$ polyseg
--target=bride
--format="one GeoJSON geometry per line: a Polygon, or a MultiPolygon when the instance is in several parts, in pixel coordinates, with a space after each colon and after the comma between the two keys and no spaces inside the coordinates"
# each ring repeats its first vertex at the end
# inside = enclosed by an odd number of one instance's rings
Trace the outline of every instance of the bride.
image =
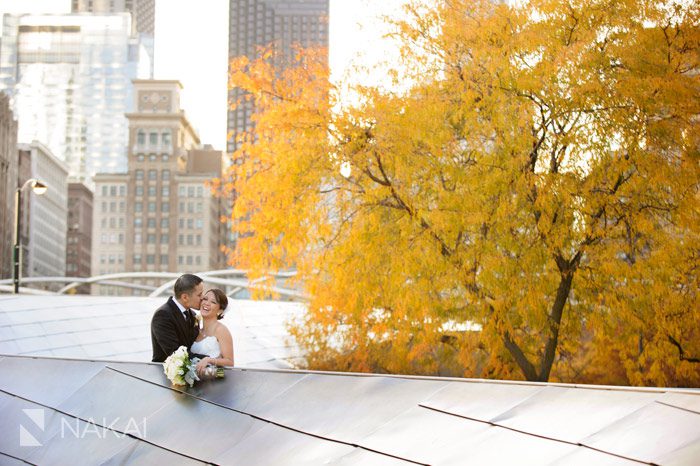
{"type": "Polygon", "coordinates": [[[225,366],[234,366],[233,342],[231,334],[227,327],[218,321],[222,318],[227,310],[228,302],[226,294],[221,289],[213,288],[205,292],[201,300],[200,309],[203,325],[195,341],[191,347],[191,352],[208,356],[197,363],[196,367],[197,373],[201,376],[208,365],[225,366]]]}

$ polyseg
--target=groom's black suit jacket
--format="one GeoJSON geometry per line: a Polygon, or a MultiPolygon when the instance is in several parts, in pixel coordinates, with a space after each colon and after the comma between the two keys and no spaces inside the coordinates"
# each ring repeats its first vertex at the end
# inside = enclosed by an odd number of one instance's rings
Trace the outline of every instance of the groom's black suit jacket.
{"type": "Polygon", "coordinates": [[[189,322],[184,318],[180,310],[175,303],[172,296],[167,302],[158,308],[153,315],[151,323],[151,334],[153,353],[152,362],[164,362],[166,358],[174,352],[181,346],[186,346],[191,357],[195,357],[204,358],[204,355],[195,354],[190,351],[191,346],[197,337],[199,332],[199,327],[195,324],[196,320],[192,311],[188,310],[191,318],[189,322]]]}

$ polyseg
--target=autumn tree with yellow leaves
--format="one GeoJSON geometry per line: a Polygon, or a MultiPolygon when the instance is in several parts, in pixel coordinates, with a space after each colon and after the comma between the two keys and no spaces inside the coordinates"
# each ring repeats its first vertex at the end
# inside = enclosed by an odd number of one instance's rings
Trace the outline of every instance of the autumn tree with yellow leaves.
{"type": "Polygon", "coordinates": [[[407,19],[394,26],[403,45],[395,92],[368,87],[356,88],[358,104],[339,106],[339,87],[329,84],[325,50],[300,50],[291,66],[277,70],[269,53],[251,61],[241,57],[231,64],[230,84],[246,91],[255,104],[254,129],[239,136],[241,144],[228,173],[216,185],[223,194],[236,193],[231,222],[240,239],[230,253],[231,264],[251,269],[251,278],[269,280],[271,272],[294,267],[309,298],[308,315],[291,329],[307,354],[310,368],[644,385],[700,386],[700,303],[698,299],[700,255],[700,8],[696,2],[623,0],[531,1],[508,5],[483,0],[444,0],[434,7],[416,3],[407,8],[407,19]]]}

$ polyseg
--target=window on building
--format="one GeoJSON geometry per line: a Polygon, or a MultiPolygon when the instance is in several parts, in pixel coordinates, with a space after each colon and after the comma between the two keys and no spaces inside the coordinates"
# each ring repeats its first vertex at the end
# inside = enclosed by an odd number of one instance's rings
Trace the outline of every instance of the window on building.
{"type": "Polygon", "coordinates": [[[152,170],[148,170],[148,178],[150,181],[154,181],[157,180],[157,170],[151,169],[152,170]]]}
{"type": "Polygon", "coordinates": [[[124,228],[124,219],[125,218],[121,217],[119,219],[119,228],[124,228]]]}
{"type": "Polygon", "coordinates": [[[144,162],[145,160],[145,155],[143,154],[138,154],[136,158],[137,160],[137,162],[144,162]]]}
{"type": "Polygon", "coordinates": [[[194,227],[194,220],[190,218],[191,219],[187,219],[187,228],[189,229],[193,229],[194,227]]]}
{"type": "Polygon", "coordinates": [[[148,228],[155,228],[156,226],[156,222],[155,218],[148,218],[147,225],[148,228]]]}
{"type": "Polygon", "coordinates": [[[168,255],[166,254],[161,254],[160,259],[160,264],[163,265],[168,265],[168,255]]]}
{"type": "Polygon", "coordinates": [[[164,197],[168,197],[169,195],[169,186],[166,185],[162,187],[161,195],[164,197]]]}
{"type": "Polygon", "coordinates": [[[155,197],[156,195],[156,187],[154,186],[149,186],[148,189],[148,196],[151,197],[155,197]]]}
{"type": "Polygon", "coordinates": [[[146,263],[150,265],[155,264],[155,255],[153,254],[147,254],[146,257],[146,263]]]}
{"type": "Polygon", "coordinates": [[[135,176],[136,180],[143,180],[144,178],[144,171],[141,169],[137,169],[135,172],[135,176]]]}
{"type": "Polygon", "coordinates": [[[196,256],[195,259],[196,265],[201,265],[201,258],[200,256],[196,256]]]}
{"type": "Polygon", "coordinates": [[[203,227],[203,220],[201,219],[196,219],[196,228],[198,229],[202,229],[203,227]]]}
{"type": "Polygon", "coordinates": [[[189,186],[191,187],[188,187],[188,191],[187,196],[191,198],[194,197],[195,193],[195,188],[193,186],[189,186]]]}
{"type": "Polygon", "coordinates": [[[161,221],[161,229],[168,229],[169,227],[169,219],[167,218],[162,218],[161,221]]]}
{"type": "Polygon", "coordinates": [[[150,244],[155,244],[156,242],[156,238],[155,234],[149,233],[147,236],[147,243],[150,244]]]}
{"type": "Polygon", "coordinates": [[[202,243],[202,239],[201,235],[197,234],[199,235],[196,235],[196,243],[197,245],[201,245],[202,243]]]}
{"type": "Polygon", "coordinates": [[[185,186],[179,186],[178,193],[178,194],[180,197],[184,197],[186,194],[186,190],[185,186]]]}
{"type": "Polygon", "coordinates": [[[163,202],[161,205],[161,212],[167,213],[168,211],[169,213],[169,202],[163,202]]]}
{"type": "Polygon", "coordinates": [[[203,188],[202,186],[198,186],[197,189],[197,197],[203,197],[203,188]]]}
{"type": "Polygon", "coordinates": [[[169,242],[169,234],[165,233],[162,233],[160,237],[160,243],[163,244],[168,244],[169,242]]]}
{"type": "Polygon", "coordinates": [[[149,135],[149,144],[152,146],[156,146],[158,143],[158,133],[154,132],[150,132],[149,135]]]}
{"type": "Polygon", "coordinates": [[[187,245],[193,245],[193,235],[189,234],[188,236],[187,234],[187,245]]]}
{"type": "Polygon", "coordinates": [[[142,219],[141,217],[138,217],[134,218],[134,226],[138,228],[142,227],[143,223],[142,219]]]}
{"type": "Polygon", "coordinates": [[[143,203],[141,202],[135,202],[134,207],[136,213],[139,213],[143,211],[143,203]]]}
{"type": "Polygon", "coordinates": [[[167,181],[170,179],[170,170],[166,169],[164,170],[162,170],[162,180],[167,181]]]}
{"type": "Polygon", "coordinates": [[[178,264],[181,265],[183,264],[183,256],[178,256],[178,264]]]}
{"type": "Polygon", "coordinates": [[[109,224],[110,228],[116,228],[116,219],[113,217],[109,219],[109,224]]]}
{"type": "Polygon", "coordinates": [[[102,187],[102,196],[105,197],[108,195],[108,186],[104,185],[102,187]]]}
{"type": "Polygon", "coordinates": [[[135,188],[135,195],[141,197],[139,196],[143,196],[144,190],[144,189],[142,185],[137,185],[135,188]]]}
{"type": "Polygon", "coordinates": [[[143,130],[139,129],[137,133],[137,145],[142,147],[143,146],[145,145],[145,133],[143,130]]]}
{"type": "Polygon", "coordinates": [[[192,256],[187,256],[187,265],[192,265],[192,256]]]}
{"type": "Polygon", "coordinates": [[[117,205],[115,201],[111,201],[113,202],[110,202],[110,212],[115,213],[116,211],[116,207],[117,205]]]}
{"type": "Polygon", "coordinates": [[[140,233],[135,233],[134,236],[134,243],[137,244],[141,244],[142,242],[142,234],[140,233]]]}
{"type": "Polygon", "coordinates": [[[119,211],[120,213],[124,213],[125,211],[125,203],[124,201],[120,201],[119,204],[119,211]]]}
{"type": "Polygon", "coordinates": [[[171,142],[171,135],[169,131],[166,131],[162,133],[162,144],[165,146],[170,146],[171,142]]]}
{"type": "Polygon", "coordinates": [[[156,154],[150,154],[149,157],[149,161],[151,162],[155,162],[157,161],[157,157],[156,154]]]}
{"type": "Polygon", "coordinates": [[[110,196],[116,196],[117,194],[117,187],[113,185],[114,186],[110,186],[110,196]]]}
{"type": "Polygon", "coordinates": [[[203,203],[201,202],[197,202],[196,205],[196,211],[197,213],[201,213],[203,209],[203,203]]]}
{"type": "Polygon", "coordinates": [[[162,154],[162,162],[168,162],[169,160],[169,154],[162,154]]]}
{"type": "Polygon", "coordinates": [[[184,235],[180,234],[178,236],[178,245],[183,245],[184,243],[183,238],[184,240],[184,235]]]}
{"type": "Polygon", "coordinates": [[[119,188],[119,195],[123,197],[124,196],[125,196],[126,191],[126,187],[124,185],[120,185],[119,188]]]}
{"type": "Polygon", "coordinates": [[[134,254],[133,256],[133,260],[134,264],[141,264],[142,258],[141,254],[134,254]]]}
{"type": "Polygon", "coordinates": [[[155,212],[156,212],[156,203],[154,202],[149,202],[148,205],[148,212],[152,213],[155,212]]]}
{"type": "Polygon", "coordinates": [[[103,228],[103,229],[107,227],[107,218],[102,218],[101,221],[101,228],[103,228]]]}

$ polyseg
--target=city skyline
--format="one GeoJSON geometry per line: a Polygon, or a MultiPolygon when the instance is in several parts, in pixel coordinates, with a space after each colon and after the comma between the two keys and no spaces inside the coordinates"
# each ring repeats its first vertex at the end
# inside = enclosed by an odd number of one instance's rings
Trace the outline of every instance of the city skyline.
{"type": "MultiPolygon", "coordinates": [[[[228,0],[209,0],[205,3],[191,0],[170,0],[166,2],[156,2],[154,79],[178,79],[183,85],[182,106],[203,142],[223,151],[226,147],[228,30],[228,0]]],[[[401,13],[401,6],[408,0],[385,0],[381,2],[366,0],[329,0],[329,61],[332,81],[361,79],[364,84],[378,84],[386,75],[380,71],[362,77],[351,71],[354,62],[370,69],[384,61],[395,61],[399,53],[383,35],[389,30],[380,18],[385,15],[394,16],[401,13]]],[[[26,0],[21,3],[11,0],[0,0],[0,13],[41,12],[51,14],[70,13],[72,0],[26,0]]]]}

